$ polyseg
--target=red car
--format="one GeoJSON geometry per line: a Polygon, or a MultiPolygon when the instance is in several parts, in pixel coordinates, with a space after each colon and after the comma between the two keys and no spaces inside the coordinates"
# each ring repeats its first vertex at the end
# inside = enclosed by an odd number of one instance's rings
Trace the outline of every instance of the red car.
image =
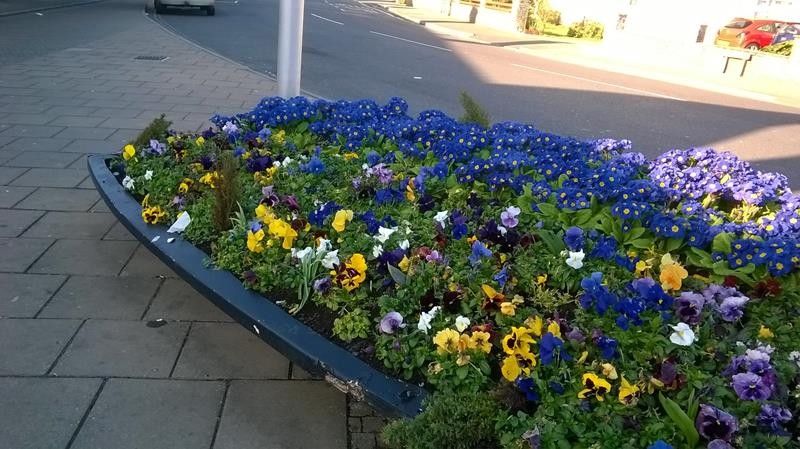
{"type": "Polygon", "coordinates": [[[749,50],[758,50],[771,44],[780,25],[786,24],[793,25],[797,24],[783,21],[754,19],[736,18],[719,30],[715,40],[715,44],[720,46],[745,48],[749,50]]]}

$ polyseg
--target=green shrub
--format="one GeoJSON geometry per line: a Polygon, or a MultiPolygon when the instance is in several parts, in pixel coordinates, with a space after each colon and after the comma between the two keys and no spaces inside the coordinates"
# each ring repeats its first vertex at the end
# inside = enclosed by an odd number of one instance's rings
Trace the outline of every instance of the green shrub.
{"type": "Polygon", "coordinates": [[[412,420],[395,421],[384,428],[383,437],[389,448],[396,449],[482,449],[498,447],[496,439],[495,422],[503,418],[504,412],[496,401],[488,393],[472,394],[467,393],[447,394],[438,393],[427,400],[424,411],[412,420]]]}
{"type": "Polygon", "coordinates": [[[220,236],[216,231],[212,219],[213,213],[215,206],[215,199],[213,194],[206,193],[191,204],[187,205],[186,210],[191,218],[191,222],[184,232],[184,237],[202,247],[210,244],[220,236]]]}
{"type": "Polygon", "coordinates": [[[604,28],[602,24],[598,22],[589,20],[585,20],[580,22],[576,22],[570,25],[567,35],[569,37],[592,39],[602,39],[604,30],[604,28]]]}
{"type": "Polygon", "coordinates": [[[152,120],[150,124],[132,141],[130,142],[135,148],[148,147],[151,139],[158,140],[163,140],[172,123],[171,121],[167,120],[165,114],[161,114],[160,116],[152,120]]]}
{"type": "Polygon", "coordinates": [[[547,24],[556,25],[561,25],[561,12],[556,10],[550,9],[543,9],[540,14],[543,21],[547,24]]]}
{"type": "Polygon", "coordinates": [[[766,52],[780,55],[785,56],[790,56],[793,48],[794,41],[792,40],[768,46],[763,48],[762,51],[766,52]]]}
{"type": "Polygon", "coordinates": [[[474,98],[464,91],[462,91],[460,95],[460,102],[464,111],[464,115],[460,118],[460,122],[465,123],[474,123],[488,129],[491,123],[489,114],[484,108],[480,106],[474,98]]]}

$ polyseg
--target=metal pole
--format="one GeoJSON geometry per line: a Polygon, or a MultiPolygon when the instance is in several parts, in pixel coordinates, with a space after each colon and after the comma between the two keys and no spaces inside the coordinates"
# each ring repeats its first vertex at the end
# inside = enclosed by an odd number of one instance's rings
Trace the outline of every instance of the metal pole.
{"type": "Polygon", "coordinates": [[[278,57],[277,77],[278,81],[278,95],[282,97],[287,98],[300,95],[303,26],[304,0],[280,0],[279,22],[278,57]]]}

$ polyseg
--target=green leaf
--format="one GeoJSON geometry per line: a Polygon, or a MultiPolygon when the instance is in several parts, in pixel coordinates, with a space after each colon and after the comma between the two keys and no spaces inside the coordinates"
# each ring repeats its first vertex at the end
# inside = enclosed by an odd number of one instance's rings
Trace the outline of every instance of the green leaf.
{"type": "Polygon", "coordinates": [[[695,448],[699,440],[699,435],[694,425],[694,423],[679,405],[659,392],[659,401],[667,414],[681,431],[687,440],[689,448],[695,448]]]}
{"type": "Polygon", "coordinates": [[[639,238],[628,243],[632,246],[636,248],[642,249],[646,249],[651,247],[653,242],[652,243],[652,239],[646,238],[639,238]]]}
{"type": "Polygon", "coordinates": [[[733,233],[727,232],[722,232],[715,236],[712,242],[712,252],[721,252],[727,254],[731,253],[731,244],[735,236],[733,233]]]}
{"type": "Polygon", "coordinates": [[[399,269],[390,264],[387,263],[387,267],[390,275],[396,284],[401,285],[405,285],[407,282],[407,278],[406,274],[399,269]]]}
{"type": "Polygon", "coordinates": [[[541,230],[537,233],[541,239],[545,244],[553,255],[560,256],[561,251],[565,250],[565,246],[562,239],[557,235],[551,231],[545,230],[541,230]]]}
{"type": "Polygon", "coordinates": [[[589,209],[584,209],[577,211],[574,217],[574,222],[573,222],[575,226],[584,227],[592,221],[594,217],[594,213],[589,209]]]}
{"type": "Polygon", "coordinates": [[[647,230],[646,228],[642,227],[635,227],[637,228],[632,228],[629,232],[625,234],[625,241],[627,242],[635,240],[640,238],[647,230]]]}
{"type": "Polygon", "coordinates": [[[536,205],[540,212],[547,217],[555,218],[559,215],[559,211],[557,207],[551,204],[547,203],[541,203],[536,205]]]}
{"type": "Polygon", "coordinates": [[[675,251],[681,246],[683,242],[683,238],[670,238],[666,240],[666,243],[664,248],[665,252],[673,252],[675,251]]]}
{"type": "Polygon", "coordinates": [[[470,367],[467,365],[463,365],[465,366],[461,366],[456,369],[456,374],[459,379],[462,380],[466,378],[468,374],[469,370],[470,367]]]}
{"type": "Polygon", "coordinates": [[[711,268],[714,263],[710,253],[706,251],[697,248],[691,247],[688,250],[687,260],[692,265],[704,268],[711,268]]]}

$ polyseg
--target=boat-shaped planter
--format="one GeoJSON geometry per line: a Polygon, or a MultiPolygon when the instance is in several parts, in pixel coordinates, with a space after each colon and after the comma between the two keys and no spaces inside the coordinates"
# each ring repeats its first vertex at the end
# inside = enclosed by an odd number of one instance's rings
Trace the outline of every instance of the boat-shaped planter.
{"type": "Polygon", "coordinates": [[[420,412],[422,399],[428,394],[423,388],[388,376],[304,324],[272,301],[248,289],[230,272],[210,267],[208,255],[177,234],[167,234],[167,227],[146,224],[141,217],[141,205],[120,184],[122,174],[113,172],[109,165],[112,159],[107,155],[89,155],[88,167],[96,187],[108,207],[133,236],[200,293],[244,327],[292,361],[313,375],[321,377],[338,389],[358,400],[365,400],[381,413],[397,417],[412,417],[420,412]]]}

